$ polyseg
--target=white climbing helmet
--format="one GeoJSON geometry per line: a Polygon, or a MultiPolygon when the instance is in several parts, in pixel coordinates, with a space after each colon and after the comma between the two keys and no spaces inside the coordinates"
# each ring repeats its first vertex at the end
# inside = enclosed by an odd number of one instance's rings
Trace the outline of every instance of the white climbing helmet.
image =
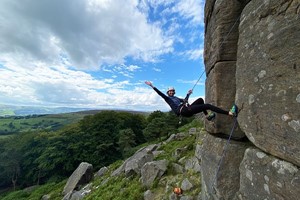
{"type": "Polygon", "coordinates": [[[168,92],[171,90],[175,91],[175,88],[173,87],[168,87],[167,93],[168,92]]]}

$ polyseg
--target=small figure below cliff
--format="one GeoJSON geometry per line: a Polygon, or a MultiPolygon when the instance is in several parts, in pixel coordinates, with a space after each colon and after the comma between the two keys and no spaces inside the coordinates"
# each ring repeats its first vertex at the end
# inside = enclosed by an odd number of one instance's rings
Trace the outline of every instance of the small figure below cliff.
{"type": "Polygon", "coordinates": [[[154,89],[157,93],[157,94],[161,96],[171,108],[174,113],[178,116],[189,117],[193,116],[195,114],[202,112],[205,114],[207,120],[211,121],[215,118],[215,114],[214,112],[218,113],[235,117],[237,117],[238,113],[238,107],[234,104],[229,112],[220,108],[212,105],[210,104],[205,104],[203,99],[199,98],[190,105],[188,103],[188,99],[190,95],[192,92],[192,90],[189,90],[185,98],[186,99],[179,98],[175,96],[175,89],[172,87],[168,88],[167,95],[166,95],[159,90],[155,87],[154,87],[150,81],[146,81],[145,84],[146,84],[154,89]],[[207,110],[214,111],[209,113],[208,114],[207,110]]]}

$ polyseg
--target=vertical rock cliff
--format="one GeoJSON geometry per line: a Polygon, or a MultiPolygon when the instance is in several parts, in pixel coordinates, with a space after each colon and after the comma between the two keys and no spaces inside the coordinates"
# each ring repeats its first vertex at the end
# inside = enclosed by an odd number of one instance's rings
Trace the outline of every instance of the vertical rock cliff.
{"type": "Polygon", "coordinates": [[[224,155],[221,149],[225,149],[227,142],[226,138],[230,133],[233,123],[233,119],[227,116],[218,115],[214,122],[206,122],[205,126],[208,133],[205,138],[200,152],[202,160],[202,199],[298,199],[300,195],[300,57],[300,0],[206,0],[205,13],[205,47],[204,56],[207,79],[206,84],[206,102],[210,103],[229,110],[234,102],[239,106],[238,127],[234,129],[233,140],[229,144],[224,155]],[[220,134],[225,139],[219,138],[220,134]],[[223,159],[221,165],[219,159],[223,159]]]}

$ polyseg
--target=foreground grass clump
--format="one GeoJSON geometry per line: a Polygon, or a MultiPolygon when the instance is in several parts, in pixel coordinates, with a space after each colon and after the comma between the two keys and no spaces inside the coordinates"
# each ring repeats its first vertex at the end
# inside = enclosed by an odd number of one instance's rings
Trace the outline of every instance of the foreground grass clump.
{"type": "Polygon", "coordinates": [[[179,127],[178,130],[181,132],[188,132],[190,128],[199,128],[204,126],[203,123],[203,121],[198,119],[194,119],[193,121],[189,123],[184,125],[184,126],[179,127]]]}
{"type": "Polygon", "coordinates": [[[174,152],[178,149],[182,148],[186,148],[186,152],[185,150],[180,156],[181,157],[190,157],[194,155],[195,147],[195,136],[193,135],[189,136],[188,135],[185,139],[178,141],[176,140],[172,141],[165,145],[163,145],[157,150],[163,151],[163,153],[162,153],[155,158],[155,160],[161,160],[166,159],[173,162],[176,162],[178,158],[175,155],[174,157],[174,152]]]}
{"type": "Polygon", "coordinates": [[[112,177],[108,179],[105,183],[101,183],[98,186],[94,183],[95,190],[84,199],[91,200],[112,200],[110,199],[118,200],[122,200],[126,199],[137,200],[143,199],[143,195],[144,189],[141,185],[137,177],[133,178],[127,178],[123,176],[124,177],[112,177]]]}
{"type": "Polygon", "coordinates": [[[21,190],[9,193],[8,195],[4,197],[0,196],[0,199],[3,200],[40,200],[45,195],[49,195],[51,200],[61,200],[62,198],[61,193],[66,183],[66,181],[63,181],[59,183],[49,183],[44,185],[38,186],[37,186],[29,191],[23,190],[21,190]]]}

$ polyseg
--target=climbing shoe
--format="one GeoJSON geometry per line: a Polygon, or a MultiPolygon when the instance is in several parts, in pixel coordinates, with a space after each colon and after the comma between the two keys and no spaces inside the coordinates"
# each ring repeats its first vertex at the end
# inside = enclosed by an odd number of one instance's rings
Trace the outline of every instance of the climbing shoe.
{"type": "Polygon", "coordinates": [[[231,112],[233,117],[237,117],[238,115],[238,107],[234,104],[231,109],[230,112],[231,112]]]}
{"type": "Polygon", "coordinates": [[[215,117],[217,115],[213,112],[210,112],[207,116],[206,118],[208,121],[212,121],[215,117]]]}

